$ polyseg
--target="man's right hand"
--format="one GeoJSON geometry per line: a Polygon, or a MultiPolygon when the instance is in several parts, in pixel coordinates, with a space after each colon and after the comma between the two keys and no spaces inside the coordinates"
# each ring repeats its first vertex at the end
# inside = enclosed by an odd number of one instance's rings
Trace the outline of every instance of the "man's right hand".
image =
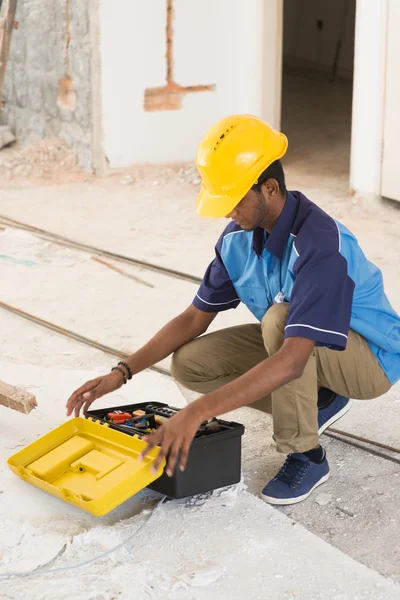
{"type": "Polygon", "coordinates": [[[79,416],[82,407],[85,415],[87,411],[92,403],[97,399],[109,393],[118,389],[124,384],[124,380],[120,372],[116,370],[104,376],[101,376],[89,381],[79,388],[71,395],[66,404],[67,416],[70,416],[73,412],[75,417],[79,416]]]}

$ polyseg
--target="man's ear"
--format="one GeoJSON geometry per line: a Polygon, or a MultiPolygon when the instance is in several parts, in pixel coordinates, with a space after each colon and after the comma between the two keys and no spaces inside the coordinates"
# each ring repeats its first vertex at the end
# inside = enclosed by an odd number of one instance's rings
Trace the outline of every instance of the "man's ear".
{"type": "Polygon", "coordinates": [[[264,195],[268,198],[272,198],[278,195],[279,195],[280,191],[278,183],[276,180],[271,178],[267,180],[262,184],[261,189],[264,195]]]}

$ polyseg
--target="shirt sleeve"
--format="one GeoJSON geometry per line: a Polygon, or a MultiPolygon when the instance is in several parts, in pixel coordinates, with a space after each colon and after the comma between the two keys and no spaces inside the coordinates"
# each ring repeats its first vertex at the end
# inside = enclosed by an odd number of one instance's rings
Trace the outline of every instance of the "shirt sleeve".
{"type": "Polygon", "coordinates": [[[306,248],[303,255],[302,251],[294,264],[295,280],[290,300],[290,307],[284,337],[304,337],[315,341],[317,346],[324,346],[336,350],[344,350],[346,347],[350,325],[354,287],[354,282],[348,275],[346,259],[341,255],[338,249],[329,249],[329,244],[327,249],[322,252],[311,251],[306,248]]]}
{"type": "Polygon", "coordinates": [[[230,309],[235,308],[239,305],[240,301],[220,254],[224,235],[222,234],[215,248],[215,258],[208,267],[198,291],[193,301],[193,305],[200,310],[204,312],[218,312],[230,309]]]}

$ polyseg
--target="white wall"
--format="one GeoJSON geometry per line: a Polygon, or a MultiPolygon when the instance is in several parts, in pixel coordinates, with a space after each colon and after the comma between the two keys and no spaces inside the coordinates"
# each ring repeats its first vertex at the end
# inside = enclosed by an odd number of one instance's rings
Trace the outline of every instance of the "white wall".
{"type": "Polygon", "coordinates": [[[174,39],[175,79],[179,85],[216,84],[216,92],[189,93],[184,99],[182,109],[175,111],[145,112],[144,107],[144,93],[146,88],[164,86],[166,70],[165,59],[166,0],[101,0],[100,7],[101,66],[102,74],[101,92],[104,139],[104,151],[111,167],[124,167],[135,163],[184,161],[194,159],[198,144],[209,125],[232,112],[260,114],[262,98],[259,79],[262,46],[259,23],[261,0],[175,0],[174,39]]]}
{"type": "Polygon", "coordinates": [[[342,41],[338,66],[338,74],[352,78],[354,52],[355,0],[284,0],[284,62],[296,66],[310,67],[322,70],[331,70],[334,60],[337,42],[342,33],[342,41]],[[317,30],[317,20],[323,20],[323,30],[317,30]],[[346,23],[342,31],[342,22],[346,23]]]}
{"type": "Polygon", "coordinates": [[[383,125],[387,29],[387,0],[372,1],[368,0],[357,0],[354,79],[351,156],[350,175],[350,185],[353,190],[374,195],[380,195],[380,186],[382,163],[383,125]]]}

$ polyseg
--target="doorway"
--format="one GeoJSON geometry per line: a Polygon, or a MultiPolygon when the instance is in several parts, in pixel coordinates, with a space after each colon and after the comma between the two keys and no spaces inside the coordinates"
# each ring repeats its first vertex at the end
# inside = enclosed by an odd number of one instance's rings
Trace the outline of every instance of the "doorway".
{"type": "Polygon", "coordinates": [[[289,137],[289,147],[284,166],[291,181],[300,183],[306,187],[320,187],[323,179],[323,187],[333,187],[338,191],[345,193],[349,190],[352,100],[354,60],[355,18],[356,0],[284,0],[283,19],[282,102],[281,129],[289,137]]]}

